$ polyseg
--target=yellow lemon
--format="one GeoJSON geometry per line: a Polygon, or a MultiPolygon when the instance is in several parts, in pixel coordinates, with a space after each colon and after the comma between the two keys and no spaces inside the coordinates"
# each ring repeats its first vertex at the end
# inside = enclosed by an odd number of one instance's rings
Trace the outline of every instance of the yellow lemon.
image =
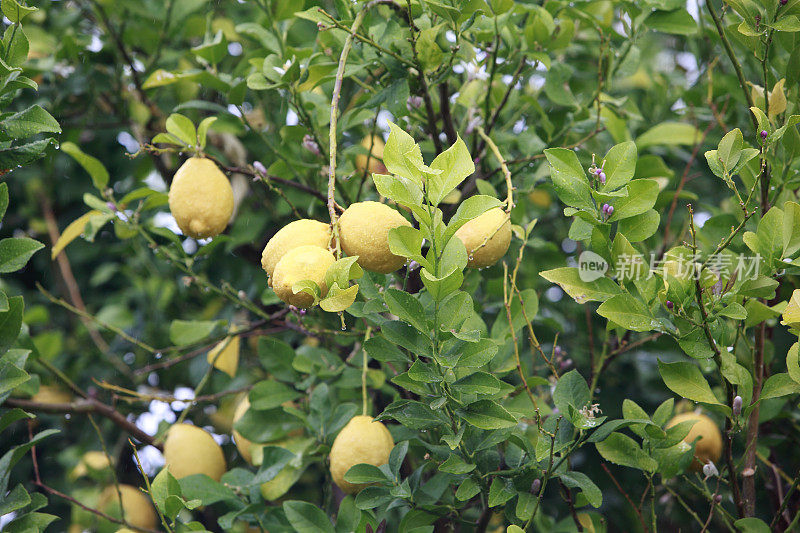
{"type": "Polygon", "coordinates": [[[464,244],[468,254],[468,266],[472,268],[481,268],[493,265],[507,252],[511,239],[511,223],[507,213],[498,207],[489,210],[465,224],[455,232],[455,236],[459,238],[464,244]]]}
{"type": "Polygon", "coordinates": [[[695,439],[699,438],[695,444],[694,454],[695,458],[690,468],[693,472],[701,470],[703,465],[710,461],[716,463],[721,457],[723,445],[721,432],[715,422],[706,415],[691,412],[677,415],[670,420],[666,427],[668,428],[685,421],[696,421],[683,441],[687,443],[692,443],[695,439]]]}
{"type": "MultiPolygon", "coordinates": [[[[257,445],[243,437],[240,433],[233,429],[232,435],[237,448],[241,456],[247,463],[252,464],[252,457],[253,447],[257,445]]],[[[233,418],[234,425],[245,413],[249,409],[250,405],[249,398],[245,395],[237,406],[233,418]]]]}
{"type": "Polygon", "coordinates": [[[305,245],[293,249],[286,253],[276,265],[273,274],[273,289],[278,297],[283,301],[299,308],[306,308],[313,305],[313,298],[310,294],[303,292],[294,293],[292,288],[295,283],[306,280],[314,281],[320,288],[323,295],[327,293],[327,288],[325,284],[325,275],[328,269],[335,261],[333,254],[326,248],[310,245],[305,245]]]}
{"type": "Polygon", "coordinates": [[[210,434],[201,428],[188,424],[182,423],[173,426],[168,430],[167,437],[164,443],[164,450],[165,468],[169,468],[170,473],[178,479],[195,474],[205,474],[218,482],[226,470],[226,465],[223,451],[210,434]]]}
{"type": "Polygon", "coordinates": [[[73,397],[70,393],[56,386],[40,385],[38,392],[31,397],[31,400],[40,403],[49,404],[70,403],[73,397]]]}
{"type": "Polygon", "coordinates": [[[355,164],[358,174],[362,174],[365,172],[372,173],[387,174],[388,172],[382,161],[385,145],[383,139],[379,136],[374,135],[363,138],[360,144],[370,154],[369,159],[366,154],[357,154],[355,160],[355,164]]]}
{"type": "Polygon", "coordinates": [[[331,230],[330,225],[311,219],[300,219],[292,222],[280,229],[268,242],[263,250],[261,262],[262,267],[267,274],[271,278],[278,261],[289,251],[302,245],[313,245],[323,248],[328,248],[331,238],[331,230]]]}
{"type": "Polygon", "coordinates": [[[169,205],[172,214],[183,233],[194,238],[206,238],[216,236],[224,230],[230,220],[234,207],[233,191],[228,179],[210,159],[198,157],[191,157],[180,167],[173,178],[169,193],[169,205]]]}
{"type": "Polygon", "coordinates": [[[334,481],[345,493],[352,494],[362,490],[365,485],[353,484],[344,480],[345,473],[354,465],[364,463],[379,466],[388,463],[389,455],[394,445],[393,439],[387,428],[380,422],[374,421],[372,417],[360,415],[352,418],[336,437],[330,450],[330,470],[334,481]]]}
{"type": "Polygon", "coordinates": [[[388,234],[391,229],[402,226],[412,227],[410,223],[398,212],[387,205],[372,201],[366,201],[353,204],[346,209],[339,219],[339,227],[342,250],[349,256],[359,256],[358,262],[361,267],[369,271],[387,274],[398,269],[405,263],[405,258],[392,254],[389,248],[388,234]]]}
{"type": "Polygon", "coordinates": [[[84,454],[79,462],[70,473],[70,477],[73,479],[84,476],[93,471],[95,472],[104,470],[110,468],[111,464],[105,453],[101,451],[89,451],[84,454]]]}
{"type": "Polygon", "coordinates": [[[128,528],[121,528],[117,530],[116,533],[136,533],[135,531],[128,528]]]}
{"type": "MultiPolygon", "coordinates": [[[[147,529],[155,529],[159,523],[154,509],[148,496],[136,487],[120,483],[119,488],[125,521],[132,526],[147,529]]],[[[98,508],[105,513],[115,518],[123,518],[120,509],[120,498],[114,485],[105,488],[101,494],[98,503],[98,508]]]]}
{"type": "Polygon", "coordinates": [[[788,304],[782,314],[782,319],[781,324],[786,325],[792,328],[800,328],[800,289],[795,289],[791,296],[788,304]]]}

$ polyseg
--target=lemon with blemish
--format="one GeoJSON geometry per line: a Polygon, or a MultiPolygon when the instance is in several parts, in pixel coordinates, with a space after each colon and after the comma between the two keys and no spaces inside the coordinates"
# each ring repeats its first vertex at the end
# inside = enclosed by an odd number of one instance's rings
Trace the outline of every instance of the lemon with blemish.
{"type": "Polygon", "coordinates": [[[511,225],[509,215],[499,207],[488,210],[465,224],[455,232],[455,236],[463,242],[468,254],[468,267],[473,268],[483,268],[495,264],[508,250],[511,239],[511,225]]]}
{"type": "Polygon", "coordinates": [[[218,482],[226,470],[225,458],[221,448],[210,434],[201,428],[185,423],[180,423],[172,426],[168,431],[164,446],[164,454],[165,466],[175,478],[179,479],[196,474],[205,474],[218,482]]]}
{"type": "Polygon", "coordinates": [[[280,229],[268,242],[263,250],[261,262],[262,267],[267,274],[271,278],[277,264],[286,253],[295,248],[306,245],[313,245],[323,248],[328,248],[331,240],[331,229],[329,224],[310,219],[300,219],[292,222],[280,229]]]}
{"type": "Polygon", "coordinates": [[[325,276],[328,269],[335,261],[334,256],[328,249],[312,245],[305,245],[293,249],[286,253],[274,267],[272,287],[276,294],[282,301],[299,308],[307,308],[314,304],[313,296],[305,292],[293,293],[293,286],[298,282],[307,280],[314,281],[319,287],[323,297],[327,292],[327,287],[325,283],[325,276]]]}
{"type": "Polygon", "coordinates": [[[389,247],[388,234],[391,229],[403,226],[411,227],[411,225],[399,212],[384,204],[372,201],[365,201],[352,204],[346,209],[339,219],[339,229],[342,249],[349,256],[358,256],[358,264],[366,270],[386,274],[398,269],[405,263],[406,259],[391,252],[389,247]]]}
{"type": "Polygon", "coordinates": [[[366,485],[348,483],[344,478],[347,471],[354,465],[363,463],[380,466],[387,463],[391,451],[394,446],[394,441],[386,426],[369,416],[360,415],[352,418],[337,436],[332,445],[329,457],[330,461],[330,472],[335,483],[346,493],[351,494],[359,492],[366,485]]]}
{"type": "Polygon", "coordinates": [[[180,167],[173,178],[168,197],[170,210],[182,232],[188,236],[195,238],[207,238],[216,236],[226,228],[234,209],[234,197],[230,182],[212,160],[200,157],[191,157],[180,167]]]}

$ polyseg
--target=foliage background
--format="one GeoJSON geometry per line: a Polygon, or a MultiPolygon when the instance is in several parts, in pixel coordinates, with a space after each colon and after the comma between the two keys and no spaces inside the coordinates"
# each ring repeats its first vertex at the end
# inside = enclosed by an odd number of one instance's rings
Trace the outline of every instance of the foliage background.
{"type": "MultiPolygon", "coordinates": [[[[23,24],[31,45],[25,73],[39,83],[39,91],[23,93],[12,105],[20,109],[39,103],[60,121],[60,144],[73,143],[103,163],[110,178],[99,186],[65,150],[51,150],[41,161],[6,175],[12,201],[2,227],[2,237],[27,235],[49,245],[20,272],[1,280],[7,295],[23,294],[26,306],[21,345],[31,339],[35,357],[64,372],[82,389],[117,408],[151,434],[160,420],[174,421],[183,405],[137,399],[99,386],[111,383],[144,394],[185,394],[199,385],[210,368],[204,354],[152,373],[136,371],[192,349],[156,355],[50,301],[48,292],[154,348],[176,345],[174,320],[217,321],[205,342],[187,343],[202,348],[234,323],[253,326],[254,317],[230,301],[244,297],[273,317],[244,341],[236,377],[213,371],[203,393],[219,395],[193,409],[190,419],[221,434],[230,467],[246,468],[228,438],[232,394],[280,372],[289,372],[301,410],[308,407],[306,394],[327,383],[333,405],[360,403],[360,357],[354,357],[365,330],[352,316],[343,332],[335,315],[282,313],[284,307],[268,288],[258,261],[265,242],[295,214],[326,221],[327,129],[335,68],[346,34],[312,8],[318,5],[348,26],[357,7],[346,2],[156,0],[42,2],[23,24]],[[238,172],[230,173],[239,200],[236,216],[226,235],[208,244],[174,238],[163,191],[183,157],[175,153],[130,155],[164,129],[165,118],[176,111],[197,121],[214,114],[208,152],[238,172]],[[86,194],[103,197],[108,186],[117,199],[142,186],[154,190],[143,216],[160,244],[176,241],[195,261],[190,275],[177,269],[118,221],[110,220],[87,239],[76,239],[56,261],[49,258],[54,236],[96,204],[86,194]],[[290,345],[296,355],[295,370],[275,367],[276,346],[262,336],[290,345]],[[254,180],[253,161],[260,161],[277,180],[254,180]],[[204,281],[221,288],[229,297],[203,288],[204,281]]],[[[668,1],[512,2],[471,0],[467,2],[410,2],[420,33],[413,53],[404,5],[375,7],[362,29],[386,52],[360,42],[354,43],[341,100],[338,189],[343,202],[377,197],[371,182],[354,169],[361,139],[372,132],[386,134],[390,117],[419,141],[428,161],[460,133],[478,162],[476,177],[461,187],[465,196],[478,191],[504,197],[504,178],[475,130],[481,122],[510,163],[517,202],[511,220],[520,225],[539,219],[526,246],[517,285],[538,295],[533,326],[547,354],[558,344],[560,372],[576,369],[586,378],[606,336],[606,320],[594,313],[597,303],[579,305],[538,274],[573,260],[584,246],[568,238],[570,223],[554,193],[542,149],[579,146],[583,166],[618,142],[637,140],[643,176],[664,179],[655,208],[662,215],[660,229],[647,243],[648,250],[662,252],[688,238],[685,203],[693,203],[696,220],[705,219],[703,245],[712,248],[727,231],[737,205],[702,157],[730,128],[741,127],[750,144],[757,144],[745,98],[704,6],[668,1]],[[670,124],[653,135],[653,125],[670,124]]],[[[595,398],[607,417],[621,418],[624,399],[632,399],[649,413],[672,394],[659,375],[657,361],[686,360],[676,343],[666,335],[627,348],[612,334],[607,349],[618,352],[602,375],[595,398]]],[[[85,451],[98,448],[98,436],[86,416],[39,413],[36,425],[62,431],[36,447],[46,483],[58,491],[91,499],[101,485],[95,480],[72,481],[68,474],[85,451]]],[[[792,478],[798,469],[796,396],[764,402],[759,452],[792,478]]],[[[610,531],[639,529],[638,519],[603,468],[594,447],[578,450],[570,464],[603,487],[602,513],[610,531]]],[[[658,524],[667,531],[696,527],[677,495],[705,519],[709,503],[675,478],[658,490],[658,524]]],[[[483,271],[468,271],[465,283],[488,327],[504,321],[502,264],[483,271]]],[[[788,108],[796,111],[800,60],[797,32],[775,32],[769,86],[784,77],[788,108]]],[[[121,482],[141,484],[125,434],[106,419],[97,418],[121,482]]],[[[788,484],[763,464],[759,468],[759,515],[771,517],[788,484]]],[[[725,18],[748,80],[763,86],[759,63],[747,49],[749,38],[734,30],[741,18],[726,5],[725,18]]],[[[290,499],[324,503],[320,487],[329,485],[322,463],[315,463],[292,489],[290,499]]],[[[374,360],[369,374],[375,415],[399,393],[374,360]]],[[[564,531],[574,527],[561,495],[553,489],[542,508],[564,531]]],[[[779,366],[795,338],[777,326],[765,357],[779,366]]],[[[68,501],[51,495],[46,511],[61,518],[49,530],[67,530],[75,509],[68,501]]],[[[619,483],[638,498],[647,483],[637,471],[609,465],[619,483]]],[[[489,368],[516,386],[511,345],[507,341],[489,368]]],[[[522,347],[529,374],[548,378],[548,371],[523,339],[522,347]]],[[[34,393],[37,382],[55,384],[52,374],[29,362],[32,377],[20,394],[34,393]]],[[[27,428],[20,422],[3,434],[2,449],[28,441],[27,428]]],[[[29,455],[12,471],[12,485],[35,478],[29,455]]],[[[226,508],[210,506],[195,516],[212,530],[226,508]]],[[[789,164],[781,182],[794,197],[799,167],[789,164]]],[[[151,448],[141,453],[149,474],[156,473],[160,455],[151,448]]],[[[775,301],[787,299],[797,279],[790,270],[775,301]]],[[[512,263],[522,242],[516,238],[506,258],[512,263]]],[[[549,406],[547,385],[536,392],[549,406]]],[[[787,11],[800,14],[800,3],[790,2],[787,11]]],[[[731,249],[746,250],[738,235],[731,249]]],[[[625,336],[628,344],[648,336],[625,336]]]]}

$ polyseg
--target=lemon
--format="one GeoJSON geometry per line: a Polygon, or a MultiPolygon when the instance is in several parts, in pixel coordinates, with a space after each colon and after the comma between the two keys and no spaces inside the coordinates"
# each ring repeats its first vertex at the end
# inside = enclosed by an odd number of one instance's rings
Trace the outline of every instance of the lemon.
{"type": "MultiPolygon", "coordinates": [[[[157,516],[148,496],[134,486],[124,484],[120,484],[119,489],[125,521],[132,526],[147,529],[155,529],[158,523],[157,516]]],[[[120,498],[114,485],[105,488],[100,495],[98,502],[98,508],[105,513],[115,518],[123,518],[120,509],[120,498]]]]}
{"type": "Polygon", "coordinates": [[[357,154],[355,160],[355,164],[358,174],[363,174],[363,172],[385,174],[388,172],[382,161],[385,145],[383,140],[380,136],[372,135],[363,138],[360,144],[365,150],[371,154],[369,157],[365,154],[357,154]]]}
{"type": "Polygon", "coordinates": [[[345,493],[352,494],[360,491],[366,485],[353,484],[344,480],[345,473],[354,465],[364,463],[379,466],[388,463],[389,455],[394,445],[393,439],[387,428],[380,422],[374,421],[372,417],[360,415],[352,418],[336,437],[330,450],[330,470],[334,481],[345,493]]]}
{"type": "Polygon", "coordinates": [[[310,294],[303,292],[294,293],[292,288],[295,283],[306,280],[315,281],[320,288],[323,295],[327,293],[327,288],[325,284],[325,275],[328,269],[335,261],[333,254],[326,248],[310,245],[304,245],[291,250],[282,257],[275,267],[273,274],[273,289],[278,297],[283,301],[299,308],[306,308],[312,306],[314,299],[310,294]]]}
{"type": "Polygon", "coordinates": [[[70,393],[56,386],[40,385],[38,392],[31,397],[31,400],[40,403],[49,404],[70,403],[73,398],[70,393]]]}
{"type": "Polygon", "coordinates": [[[111,464],[105,453],[101,451],[89,451],[84,454],[79,462],[70,473],[70,477],[73,479],[81,477],[86,475],[90,472],[98,472],[110,468],[111,464]]]}
{"type": "MultiPolygon", "coordinates": [[[[243,437],[240,433],[233,429],[232,435],[237,448],[241,456],[247,463],[252,464],[252,457],[253,447],[257,445],[243,437]]],[[[249,409],[250,405],[248,397],[244,396],[236,408],[233,418],[234,425],[245,413],[249,409]]]]}
{"type": "Polygon", "coordinates": [[[489,210],[465,224],[455,232],[455,236],[459,238],[464,244],[468,254],[468,266],[472,268],[481,268],[493,265],[507,252],[511,239],[511,223],[507,213],[498,207],[489,210]]]}
{"type": "Polygon", "coordinates": [[[180,167],[173,178],[169,193],[169,205],[172,214],[183,233],[194,238],[206,238],[216,236],[224,230],[230,220],[234,207],[233,190],[227,178],[210,158],[192,157],[180,167]]]}
{"type": "Polygon", "coordinates": [[[263,250],[261,262],[262,267],[267,274],[271,278],[276,265],[283,256],[289,251],[302,245],[313,245],[323,248],[328,248],[331,238],[331,230],[330,225],[312,219],[300,219],[292,222],[280,229],[268,242],[263,250]]]}
{"type": "Polygon", "coordinates": [[[218,482],[226,470],[225,458],[221,448],[209,433],[198,427],[188,424],[182,423],[174,425],[168,430],[167,437],[164,443],[164,452],[165,468],[169,468],[170,473],[178,479],[195,474],[205,474],[218,482]]]}
{"type": "Polygon", "coordinates": [[[342,249],[349,256],[359,256],[358,263],[362,268],[370,271],[386,274],[398,269],[405,263],[405,258],[392,254],[389,248],[388,239],[389,230],[402,226],[412,227],[410,223],[398,212],[387,205],[372,201],[366,201],[353,204],[346,209],[339,219],[339,228],[342,249]]]}
{"type": "Polygon", "coordinates": [[[697,413],[690,412],[677,415],[670,420],[666,427],[668,428],[685,421],[696,421],[683,441],[687,443],[692,443],[695,439],[699,438],[695,444],[694,454],[695,458],[690,467],[691,471],[697,471],[701,470],[703,465],[710,461],[716,463],[721,457],[723,445],[721,432],[715,422],[706,415],[697,413]]]}

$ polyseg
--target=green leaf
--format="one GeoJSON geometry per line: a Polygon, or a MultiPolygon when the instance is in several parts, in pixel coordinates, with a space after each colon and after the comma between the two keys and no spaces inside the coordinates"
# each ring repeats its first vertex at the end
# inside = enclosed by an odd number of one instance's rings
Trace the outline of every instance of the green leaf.
{"type": "Polygon", "coordinates": [[[466,478],[459,486],[456,492],[456,498],[461,501],[466,501],[478,494],[481,490],[480,486],[471,478],[466,478]]]}
{"type": "Polygon", "coordinates": [[[590,478],[581,472],[573,471],[565,472],[556,474],[564,483],[568,488],[579,488],[591,506],[598,508],[602,505],[603,498],[601,490],[590,478]]]}
{"type": "Polygon", "coordinates": [[[24,19],[28,15],[38,10],[38,8],[25,6],[16,0],[3,0],[0,3],[0,7],[4,15],[13,23],[17,23],[24,19]]]}
{"type": "Polygon", "coordinates": [[[218,119],[214,116],[210,116],[202,120],[198,126],[197,131],[197,135],[198,145],[200,149],[204,149],[206,145],[207,133],[212,124],[218,119]]]}
{"type": "Polygon", "coordinates": [[[30,377],[28,373],[14,365],[10,362],[5,360],[0,360],[0,398],[4,398],[5,395],[20,385],[28,381],[30,377]]]}
{"type": "Polygon", "coordinates": [[[697,33],[697,25],[694,19],[686,9],[679,9],[672,11],[656,11],[649,15],[644,23],[653,30],[669,34],[684,35],[691,35],[697,33]]]}
{"type": "Polygon", "coordinates": [[[218,321],[195,321],[173,320],[169,329],[170,340],[174,345],[179,346],[193,344],[208,337],[218,324],[218,321]]]}
{"type": "Polygon", "coordinates": [[[743,518],[735,521],[734,525],[739,532],[744,533],[770,533],[772,530],[765,522],[757,518],[752,517],[748,518],[743,518]]]}
{"type": "Polygon", "coordinates": [[[637,469],[647,472],[654,472],[658,466],[655,460],[647,455],[632,438],[620,433],[614,432],[609,435],[605,440],[595,443],[598,453],[606,460],[619,465],[637,469]]]}
{"type": "Polygon", "coordinates": [[[474,470],[478,465],[467,463],[457,454],[450,454],[444,462],[439,467],[440,471],[456,475],[461,475],[466,474],[474,470]]]}
{"type": "Polygon", "coordinates": [[[510,480],[500,477],[495,477],[492,481],[489,492],[488,505],[490,508],[505,504],[509,500],[516,495],[510,480]]]}
{"type": "Polygon", "coordinates": [[[221,501],[232,501],[237,499],[236,493],[230,488],[222,483],[215,481],[206,475],[200,474],[195,474],[180,479],[181,496],[186,500],[191,501],[199,501],[203,505],[211,505],[221,501]]]}
{"type": "Polygon", "coordinates": [[[286,402],[292,401],[301,396],[301,394],[283,383],[271,380],[261,380],[249,391],[250,408],[258,410],[266,410],[278,407],[286,402]]]}
{"type": "Polygon", "coordinates": [[[551,167],[551,178],[555,190],[559,198],[567,205],[579,209],[595,213],[596,208],[592,200],[591,189],[585,173],[574,151],[563,148],[552,148],[544,150],[545,155],[551,167]]]}
{"type": "Polygon", "coordinates": [[[23,296],[15,296],[8,298],[9,309],[5,312],[0,312],[0,354],[5,353],[17,339],[21,328],[24,308],[23,296]]]}
{"type": "Polygon", "coordinates": [[[167,118],[165,126],[168,133],[174,136],[186,145],[189,146],[195,146],[197,143],[197,131],[193,122],[188,118],[183,115],[177,113],[173,113],[167,118]]]}
{"type": "Polygon", "coordinates": [[[0,240],[0,273],[4,274],[14,272],[23,268],[34,253],[45,246],[36,240],[25,237],[19,238],[8,238],[0,240]]]}
{"type": "Polygon", "coordinates": [[[659,371],[667,387],[678,395],[690,400],[697,402],[715,405],[722,405],[712,391],[708,383],[702,374],[699,368],[694,364],[687,362],[664,363],[659,359],[658,361],[659,371]]]}
{"type": "Polygon", "coordinates": [[[42,133],[61,133],[61,128],[57,121],[44,109],[38,105],[34,105],[24,110],[9,116],[0,121],[0,133],[8,139],[20,139],[25,138],[42,133]]]}
{"type": "Polygon", "coordinates": [[[629,330],[643,332],[661,328],[660,324],[652,315],[644,304],[639,300],[627,293],[621,293],[603,302],[597,310],[597,313],[614,323],[629,330]]]}
{"type": "Polygon", "coordinates": [[[371,464],[362,463],[354,465],[346,472],[344,477],[346,481],[356,484],[361,484],[378,483],[390,481],[386,474],[379,468],[371,464]]]}
{"type": "Polygon", "coordinates": [[[493,375],[485,372],[476,372],[454,382],[451,386],[454,391],[464,394],[491,395],[498,393],[504,386],[503,382],[493,375]]]}
{"type": "Polygon", "coordinates": [[[104,189],[107,185],[109,181],[109,173],[101,162],[97,159],[83,152],[78,146],[71,142],[65,142],[61,144],[61,150],[68,154],[79,163],[90,176],[96,189],[104,189]]]}
{"type": "Polygon", "coordinates": [[[459,206],[446,228],[444,240],[449,242],[449,240],[460,227],[491,209],[502,206],[502,202],[496,198],[486,195],[479,194],[470,197],[464,200],[459,206]]]}
{"type": "Polygon", "coordinates": [[[517,422],[516,418],[501,405],[491,400],[479,400],[467,406],[464,410],[460,410],[459,414],[470,424],[481,429],[490,430],[506,428],[515,426],[517,422]]]}
{"type": "Polygon", "coordinates": [[[421,186],[422,173],[421,168],[424,164],[420,148],[414,141],[412,137],[392,122],[389,122],[390,130],[390,134],[384,147],[383,162],[389,172],[407,179],[421,186]]]}
{"type": "Polygon", "coordinates": [[[0,169],[12,169],[16,167],[27,165],[43,156],[46,149],[55,143],[54,139],[48,138],[24,144],[4,148],[0,149],[0,169]]]}
{"type": "Polygon", "coordinates": [[[340,290],[339,283],[333,283],[325,297],[319,303],[320,307],[327,312],[336,313],[344,311],[354,303],[358,293],[359,285],[353,285],[340,290]]]}
{"type": "Polygon", "coordinates": [[[583,281],[580,276],[580,272],[578,268],[574,267],[563,267],[555,269],[541,272],[540,275],[549,281],[558,285],[571,297],[579,304],[591,301],[605,301],[612,297],[621,293],[620,287],[609,278],[602,277],[590,282],[583,281]]]}
{"type": "Polygon", "coordinates": [[[0,221],[2,221],[5,215],[9,203],[8,184],[4,182],[0,184],[0,221]]]}
{"type": "Polygon", "coordinates": [[[655,204],[658,197],[659,189],[658,183],[654,180],[648,179],[638,179],[630,182],[627,186],[628,196],[619,198],[610,203],[614,208],[614,212],[608,222],[612,222],[640,215],[650,210],[655,204]]]}
{"type": "Polygon", "coordinates": [[[468,176],[475,172],[475,168],[472,158],[464,141],[458,136],[456,142],[449,148],[437,156],[431,164],[431,168],[442,171],[440,174],[428,177],[427,184],[430,199],[433,204],[437,205],[468,176]]]}
{"type": "Polygon", "coordinates": [[[642,214],[620,220],[618,224],[618,232],[622,233],[631,242],[640,242],[645,240],[655,234],[658,229],[660,222],[660,214],[653,209],[651,209],[642,214]]]}
{"type": "Polygon", "coordinates": [[[800,384],[794,381],[788,373],[779,373],[771,376],[764,383],[761,393],[760,399],[762,400],[781,397],[794,394],[800,393],[800,384]]]}
{"type": "Polygon", "coordinates": [[[395,289],[389,288],[384,293],[384,300],[390,312],[407,322],[421,332],[427,332],[429,328],[427,326],[424,309],[417,299],[409,293],[395,289]]]}
{"type": "Polygon", "coordinates": [[[572,370],[559,377],[553,393],[553,400],[555,405],[561,413],[567,414],[569,409],[569,405],[579,409],[584,407],[590,401],[591,395],[586,381],[577,370],[572,370]]]}
{"type": "Polygon", "coordinates": [[[288,520],[297,533],[335,533],[335,529],[326,515],[320,508],[308,502],[293,500],[283,501],[282,506],[288,520]]]}
{"type": "Polygon", "coordinates": [[[6,515],[14,511],[21,509],[31,503],[31,499],[28,493],[21,484],[20,484],[7,494],[0,503],[0,516],[6,515]]]}
{"type": "Polygon", "coordinates": [[[606,175],[606,183],[600,187],[602,191],[613,191],[627,184],[633,177],[635,172],[637,161],[637,148],[635,142],[629,141],[614,146],[609,150],[604,159],[603,171],[606,175]]]}
{"type": "Polygon", "coordinates": [[[220,28],[211,40],[207,40],[202,44],[192,48],[192,52],[197,56],[205,60],[212,65],[219,63],[227,54],[227,48],[228,44],[220,28]]]}
{"type": "Polygon", "coordinates": [[[677,122],[663,122],[651,128],[637,138],[636,143],[640,149],[652,146],[669,145],[693,145],[697,143],[702,136],[702,132],[692,125],[687,123],[677,122]]]}
{"type": "Polygon", "coordinates": [[[392,176],[392,175],[377,174],[373,173],[372,178],[378,193],[382,196],[405,206],[409,207],[421,205],[423,201],[423,192],[421,188],[418,184],[411,180],[399,175],[392,176]]]}

